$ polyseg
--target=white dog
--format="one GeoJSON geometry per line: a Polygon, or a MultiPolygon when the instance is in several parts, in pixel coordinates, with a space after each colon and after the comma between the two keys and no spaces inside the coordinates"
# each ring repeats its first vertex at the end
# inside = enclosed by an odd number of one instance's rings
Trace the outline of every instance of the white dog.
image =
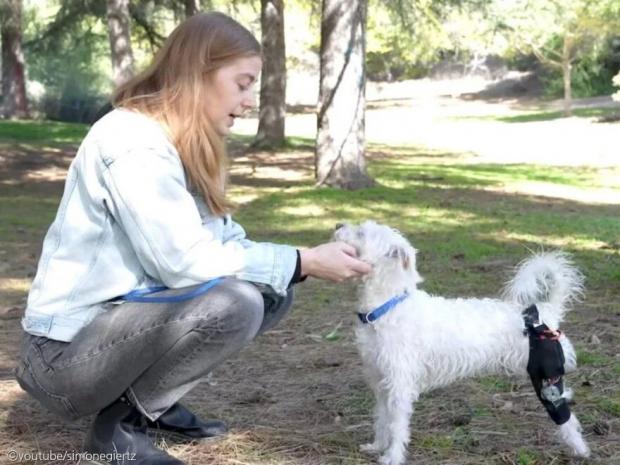
{"type": "MultiPolygon", "coordinates": [[[[360,300],[360,322],[356,331],[356,337],[366,376],[375,396],[374,442],[360,446],[363,451],[382,454],[379,461],[383,465],[402,465],[409,440],[409,425],[414,403],[422,393],[472,376],[496,373],[524,375],[528,364],[529,344],[522,313],[526,307],[535,304],[544,323],[552,330],[557,329],[571,300],[582,291],[582,276],[561,252],[536,255],[522,263],[504,293],[504,299],[455,298],[451,299],[430,295],[415,286],[423,280],[416,270],[416,251],[400,233],[391,228],[368,221],[358,226],[338,225],[334,238],[354,246],[360,258],[373,266],[373,271],[363,279],[360,300]],[[364,321],[376,317],[376,310],[383,314],[372,322],[364,321]],[[375,315],[368,316],[375,309],[375,315]]],[[[589,456],[589,450],[581,435],[581,427],[576,417],[568,411],[570,416],[559,428],[559,435],[576,456],[589,456]]],[[[563,349],[566,371],[576,368],[575,350],[567,338],[561,335],[559,340],[563,349]]],[[[567,390],[562,396],[569,398],[570,394],[567,390]]]]}

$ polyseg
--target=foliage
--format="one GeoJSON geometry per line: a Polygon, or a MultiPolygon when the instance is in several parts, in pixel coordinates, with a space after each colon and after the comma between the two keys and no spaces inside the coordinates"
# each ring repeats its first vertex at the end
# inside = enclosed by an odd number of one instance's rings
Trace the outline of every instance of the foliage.
{"type": "MultiPolygon", "coordinates": [[[[108,75],[109,55],[106,32],[101,21],[92,17],[87,17],[82,20],[71,24],[57,34],[49,35],[43,40],[28,43],[28,39],[34,39],[40,32],[41,23],[30,21],[26,30],[29,85],[32,103],[38,110],[49,118],[67,121],[89,121],[103,104],[105,97],[110,88],[108,75]],[[70,53],[58,53],[59,50],[70,50],[70,53]]],[[[36,17],[37,11],[29,10],[30,18],[36,17]]]]}
{"type": "MultiPolygon", "coordinates": [[[[434,65],[443,62],[466,64],[478,60],[482,56],[502,54],[506,48],[501,38],[494,30],[494,23],[489,20],[488,11],[489,0],[445,0],[432,2],[428,0],[414,0],[410,1],[392,0],[385,1],[371,0],[368,5],[372,12],[369,16],[368,32],[367,61],[369,76],[373,79],[383,79],[387,80],[415,78],[427,75],[434,65]]],[[[464,65],[463,72],[467,72],[468,68],[464,65]]]]}
{"type": "MultiPolygon", "coordinates": [[[[611,42],[620,19],[620,0],[589,2],[585,0],[513,0],[509,2],[501,0],[369,0],[367,35],[367,70],[369,78],[375,80],[397,80],[423,77],[446,68],[458,70],[459,74],[473,72],[486,57],[492,55],[525,64],[524,69],[536,68],[528,57],[535,53],[555,62],[568,32],[575,42],[572,84],[577,97],[611,92],[611,78],[618,70],[620,63],[609,58],[619,54],[611,42]]],[[[27,65],[29,92],[36,111],[50,118],[77,121],[88,121],[111,91],[111,67],[104,2],[97,0],[24,0],[24,47],[27,65]]],[[[132,28],[132,44],[137,70],[144,66],[164,39],[185,15],[182,0],[137,0],[131,2],[132,28]]],[[[287,58],[289,71],[318,73],[318,50],[320,13],[319,2],[292,0],[286,4],[287,58]]],[[[214,9],[227,12],[260,36],[260,8],[258,0],[201,0],[202,9],[214,9]]],[[[551,66],[543,75],[547,95],[557,97],[562,85],[561,74],[551,66]]]]}
{"type": "MultiPolygon", "coordinates": [[[[30,96],[36,110],[45,117],[64,121],[91,122],[106,101],[112,89],[110,52],[107,31],[105,3],[98,0],[27,0],[25,4],[24,41],[30,96]]],[[[184,15],[183,2],[179,0],[140,0],[131,3],[132,27],[132,46],[138,70],[149,62],[155,51],[184,15]]],[[[259,29],[260,23],[251,2],[227,2],[219,1],[202,1],[204,7],[215,7],[234,16],[255,32],[259,29]]]]}
{"type": "Polygon", "coordinates": [[[492,16],[496,18],[498,26],[514,50],[523,53],[535,55],[541,63],[548,67],[546,79],[546,93],[551,96],[557,96],[563,87],[562,70],[572,67],[571,83],[574,87],[574,96],[581,97],[610,92],[609,80],[618,67],[618,63],[606,62],[606,58],[612,53],[612,40],[620,23],[620,2],[616,0],[603,0],[596,2],[585,0],[544,0],[540,1],[524,0],[516,0],[509,2],[494,1],[492,16]]]}
{"type": "Polygon", "coordinates": [[[445,39],[441,32],[429,18],[422,15],[416,9],[405,12],[394,8],[390,9],[389,3],[373,0],[368,3],[372,13],[368,15],[367,38],[367,70],[370,79],[379,80],[389,80],[420,77],[434,60],[435,53],[441,46],[440,42],[445,39]],[[410,24],[415,20],[415,28],[410,24]]]}
{"type": "MultiPolygon", "coordinates": [[[[607,58],[612,55],[610,44],[611,40],[593,48],[590,52],[586,53],[572,65],[571,81],[572,87],[572,92],[574,97],[581,98],[599,95],[607,95],[613,92],[613,87],[612,80],[615,72],[618,71],[620,63],[611,61],[607,58]]],[[[542,81],[544,85],[544,95],[549,98],[557,98],[561,96],[563,91],[563,84],[561,70],[549,67],[540,73],[542,81]]]]}

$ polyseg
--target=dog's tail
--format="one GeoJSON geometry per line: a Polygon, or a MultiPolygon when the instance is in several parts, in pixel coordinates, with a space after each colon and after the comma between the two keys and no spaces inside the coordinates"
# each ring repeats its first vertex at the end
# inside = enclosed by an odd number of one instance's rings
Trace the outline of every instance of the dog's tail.
{"type": "Polygon", "coordinates": [[[559,251],[538,253],[520,263],[517,268],[515,275],[507,284],[503,293],[505,299],[518,303],[524,308],[536,303],[550,303],[553,308],[558,309],[559,314],[555,315],[560,320],[568,309],[567,306],[571,301],[575,300],[583,294],[583,276],[573,264],[568,255],[559,251]]]}

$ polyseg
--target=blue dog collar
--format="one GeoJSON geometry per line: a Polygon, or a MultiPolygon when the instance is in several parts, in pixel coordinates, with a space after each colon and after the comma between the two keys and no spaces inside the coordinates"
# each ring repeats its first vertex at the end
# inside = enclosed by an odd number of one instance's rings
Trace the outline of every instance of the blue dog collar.
{"type": "Polygon", "coordinates": [[[373,323],[375,321],[395,307],[397,305],[409,297],[409,293],[406,291],[402,294],[394,297],[375,309],[370,312],[366,313],[357,313],[358,317],[363,324],[373,323]]]}

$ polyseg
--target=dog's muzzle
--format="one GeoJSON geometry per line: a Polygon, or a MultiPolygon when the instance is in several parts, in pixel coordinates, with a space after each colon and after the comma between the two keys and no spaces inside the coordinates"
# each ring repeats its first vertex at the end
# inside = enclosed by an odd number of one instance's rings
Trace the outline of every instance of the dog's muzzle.
{"type": "Polygon", "coordinates": [[[549,329],[547,325],[539,321],[539,313],[536,306],[532,305],[522,312],[525,324],[525,333],[529,338],[529,356],[527,370],[534,388],[539,399],[554,422],[559,425],[568,421],[571,415],[567,400],[563,395],[564,389],[562,377],[565,373],[564,366],[565,360],[562,347],[559,341],[562,332],[549,329]]]}

